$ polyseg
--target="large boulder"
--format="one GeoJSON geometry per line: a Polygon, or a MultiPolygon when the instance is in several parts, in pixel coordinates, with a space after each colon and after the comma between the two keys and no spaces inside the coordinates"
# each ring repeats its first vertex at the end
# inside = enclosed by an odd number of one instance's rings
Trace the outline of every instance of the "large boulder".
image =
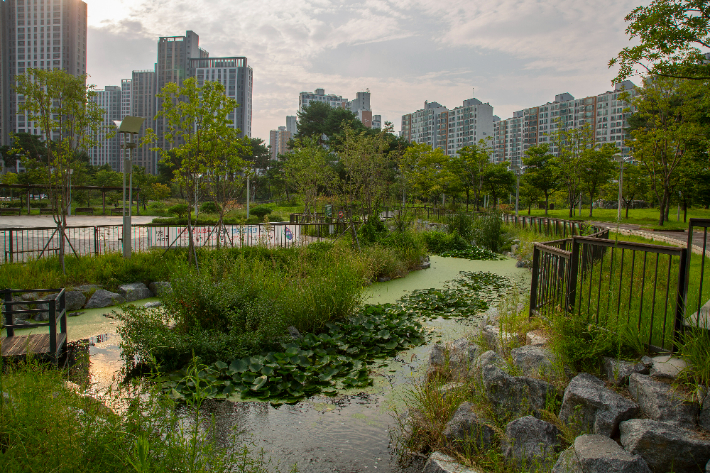
{"type": "Polygon", "coordinates": [[[606,356],[603,360],[603,370],[608,380],[617,385],[623,385],[627,384],[630,376],[635,373],[649,374],[649,368],[642,362],[633,363],[614,359],[606,356]]]}
{"type": "Polygon", "coordinates": [[[499,327],[491,325],[486,325],[481,331],[482,334],[487,343],[489,348],[499,353],[505,350],[515,339],[515,334],[511,334],[506,332],[501,331],[499,327]]]}
{"type": "Polygon", "coordinates": [[[534,346],[547,346],[549,343],[549,338],[544,331],[540,330],[534,330],[536,331],[531,331],[526,334],[526,344],[534,346]]]}
{"type": "Polygon", "coordinates": [[[65,291],[65,306],[67,311],[72,311],[79,310],[85,306],[87,299],[83,292],[76,290],[65,291]]]}
{"type": "Polygon", "coordinates": [[[629,454],[614,441],[606,436],[596,435],[583,435],[576,438],[573,446],[561,454],[551,473],[652,473],[642,456],[629,454]]]}
{"type": "Polygon", "coordinates": [[[511,355],[514,365],[520,369],[525,376],[548,376],[552,375],[555,369],[555,365],[557,361],[555,355],[548,349],[537,346],[526,345],[521,347],[512,349],[511,355]]]}
{"type": "Polygon", "coordinates": [[[668,355],[661,355],[652,358],[652,366],[650,369],[650,375],[653,377],[663,379],[675,379],[687,366],[686,362],[679,358],[668,355]]]}
{"type": "Polygon", "coordinates": [[[464,375],[468,373],[473,369],[475,360],[482,351],[479,347],[465,338],[461,338],[445,345],[438,343],[433,346],[430,355],[430,372],[442,372],[448,370],[455,374],[464,375]]]}
{"type": "Polygon", "coordinates": [[[149,289],[158,297],[162,296],[166,293],[172,291],[171,282],[151,282],[149,285],[149,289]]]}
{"type": "Polygon", "coordinates": [[[665,473],[671,471],[675,473],[694,473],[701,472],[710,459],[710,441],[703,439],[695,432],[678,427],[674,425],[649,419],[633,419],[620,423],[621,442],[625,449],[631,453],[641,455],[654,473],[665,473]]]}
{"type": "Polygon", "coordinates": [[[101,308],[121,304],[125,302],[124,298],[120,295],[103,289],[98,289],[93,294],[87,303],[85,307],[86,309],[101,308]]]}
{"type": "Polygon", "coordinates": [[[584,432],[592,433],[611,437],[617,432],[619,423],[632,418],[638,414],[639,408],[637,404],[606,388],[603,381],[587,373],[581,373],[571,381],[565,391],[559,417],[561,421],[567,424],[573,424],[578,427],[584,432]]]}
{"type": "Polygon", "coordinates": [[[549,383],[538,379],[522,376],[518,377],[512,376],[505,372],[498,366],[493,363],[482,367],[482,379],[487,399],[496,408],[499,413],[516,417],[545,409],[546,403],[557,395],[555,388],[549,383]]]}
{"type": "Polygon", "coordinates": [[[511,462],[528,471],[542,468],[547,472],[557,458],[555,454],[561,443],[560,439],[561,433],[557,426],[531,416],[527,416],[515,420],[507,424],[505,434],[505,439],[502,444],[502,454],[511,462]]]}
{"type": "Polygon", "coordinates": [[[81,292],[88,296],[89,295],[93,293],[95,291],[102,288],[100,285],[93,284],[89,284],[87,285],[83,285],[74,287],[73,289],[77,291],[81,292]]]}
{"type": "Polygon", "coordinates": [[[681,394],[672,388],[669,384],[655,380],[649,376],[636,373],[629,377],[629,391],[638,404],[644,417],[673,424],[685,428],[694,428],[699,411],[699,406],[695,403],[690,402],[681,394]]]}
{"type": "Polygon", "coordinates": [[[129,284],[124,284],[118,287],[118,293],[124,298],[126,302],[131,302],[143,299],[146,299],[154,296],[150,289],[143,283],[133,283],[129,284]]]}
{"type": "Polygon", "coordinates": [[[494,441],[495,433],[494,429],[490,426],[484,418],[477,413],[472,403],[465,402],[458,407],[451,420],[447,423],[443,433],[448,442],[455,446],[461,446],[465,448],[473,447],[477,451],[481,451],[489,448],[494,441]]]}
{"type": "Polygon", "coordinates": [[[439,452],[433,452],[430,456],[421,473],[481,473],[480,470],[468,468],[458,463],[452,458],[439,452]]]}

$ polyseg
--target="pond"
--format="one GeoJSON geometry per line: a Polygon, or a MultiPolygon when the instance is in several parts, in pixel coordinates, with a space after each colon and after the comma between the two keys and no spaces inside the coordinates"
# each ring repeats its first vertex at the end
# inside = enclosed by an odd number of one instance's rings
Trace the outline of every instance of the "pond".
{"type": "MultiPolygon", "coordinates": [[[[292,405],[273,406],[262,402],[207,401],[204,406],[205,413],[214,415],[220,439],[225,442],[247,442],[260,449],[286,470],[297,463],[300,472],[361,472],[370,471],[397,472],[420,471],[416,465],[403,469],[397,462],[390,447],[390,430],[397,424],[393,412],[404,410],[404,399],[410,386],[424,375],[431,346],[438,341],[454,340],[469,333],[478,320],[474,317],[469,319],[436,319],[423,322],[431,337],[427,344],[398,353],[396,357],[380,361],[372,367],[374,382],[369,388],[358,388],[334,397],[315,396],[292,405]]],[[[530,275],[528,270],[516,268],[514,259],[499,261],[473,261],[432,256],[430,269],[410,273],[407,277],[373,285],[365,289],[367,302],[372,304],[394,302],[407,293],[417,289],[442,288],[446,282],[456,278],[460,271],[486,271],[508,277],[524,285],[529,284],[530,275]]],[[[114,320],[105,316],[112,309],[88,310],[84,315],[69,319],[69,335],[71,340],[89,338],[90,376],[99,392],[114,384],[122,366],[114,320]]]]}

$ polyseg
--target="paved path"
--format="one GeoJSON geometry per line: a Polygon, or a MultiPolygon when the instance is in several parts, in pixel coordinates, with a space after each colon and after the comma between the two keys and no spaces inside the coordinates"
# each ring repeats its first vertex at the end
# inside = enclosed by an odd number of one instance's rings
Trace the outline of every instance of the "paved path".
{"type": "MultiPolygon", "coordinates": [[[[0,216],[0,229],[7,228],[11,228],[56,227],[52,215],[31,215],[29,216],[0,216]]],[[[72,216],[67,218],[68,225],[73,227],[80,226],[122,225],[122,216],[72,216]]],[[[152,216],[134,216],[132,218],[132,224],[142,224],[149,223],[156,217],[152,216]]]]}
{"type": "MultiPolygon", "coordinates": [[[[662,241],[679,246],[686,247],[688,240],[688,231],[654,231],[644,230],[640,225],[632,224],[619,224],[612,222],[588,222],[594,225],[615,231],[619,229],[621,233],[625,233],[644,237],[653,240],[662,241]]],[[[693,235],[693,244],[697,249],[697,253],[701,252],[704,244],[705,236],[702,228],[695,228],[693,235]]],[[[710,253],[710,241],[707,241],[706,252],[710,253]]]]}

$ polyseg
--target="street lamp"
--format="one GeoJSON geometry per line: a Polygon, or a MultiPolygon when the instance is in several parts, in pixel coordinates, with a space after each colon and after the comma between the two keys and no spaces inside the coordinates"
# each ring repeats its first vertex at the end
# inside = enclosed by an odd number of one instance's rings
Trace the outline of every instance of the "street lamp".
{"type": "Polygon", "coordinates": [[[68,215],[71,216],[72,197],[71,190],[71,177],[73,173],[73,169],[69,169],[69,198],[68,215]]]}
{"type": "Polygon", "coordinates": [[[145,119],[142,117],[126,116],[122,121],[114,121],[118,129],[118,133],[124,137],[120,142],[121,149],[124,154],[123,169],[123,255],[126,260],[131,257],[131,213],[132,191],[132,160],[131,151],[137,147],[137,136],[145,119]],[[128,214],[126,214],[126,175],[129,171],[129,201],[128,214]],[[125,155],[125,149],[129,150],[127,158],[125,155]]]}
{"type": "Polygon", "coordinates": [[[202,174],[198,174],[196,175],[195,184],[195,201],[194,199],[195,205],[194,203],[195,209],[195,218],[199,217],[198,216],[198,181],[202,176],[202,174]]]}

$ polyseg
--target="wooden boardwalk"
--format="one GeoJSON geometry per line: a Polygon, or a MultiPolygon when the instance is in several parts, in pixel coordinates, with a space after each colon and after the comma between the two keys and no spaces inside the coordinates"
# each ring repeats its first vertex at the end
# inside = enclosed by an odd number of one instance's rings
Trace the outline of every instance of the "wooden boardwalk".
{"type": "MultiPolygon", "coordinates": [[[[50,334],[37,334],[26,336],[14,336],[5,338],[1,340],[2,347],[1,354],[2,357],[9,357],[22,356],[30,353],[36,355],[53,354],[50,346],[51,340],[50,334]]],[[[61,348],[66,341],[66,334],[60,333],[57,336],[57,346],[61,348]]]]}

